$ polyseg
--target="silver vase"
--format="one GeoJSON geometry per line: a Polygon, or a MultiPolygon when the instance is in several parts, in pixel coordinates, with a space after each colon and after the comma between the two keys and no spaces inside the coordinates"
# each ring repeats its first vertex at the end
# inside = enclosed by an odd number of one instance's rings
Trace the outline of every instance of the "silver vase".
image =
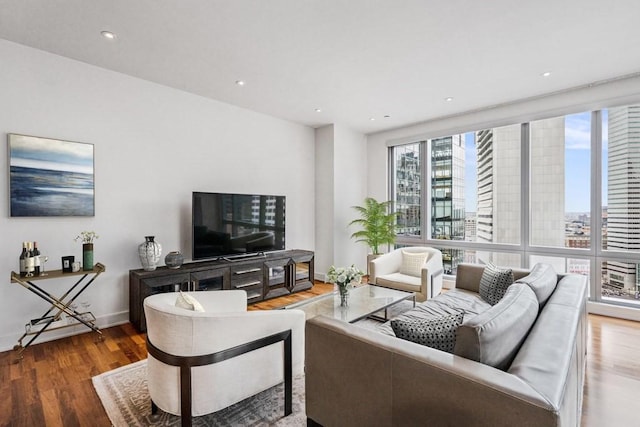
{"type": "Polygon", "coordinates": [[[145,242],[141,243],[138,247],[138,252],[142,266],[145,271],[154,271],[161,256],[162,250],[161,244],[155,241],[155,236],[145,236],[145,242]]]}

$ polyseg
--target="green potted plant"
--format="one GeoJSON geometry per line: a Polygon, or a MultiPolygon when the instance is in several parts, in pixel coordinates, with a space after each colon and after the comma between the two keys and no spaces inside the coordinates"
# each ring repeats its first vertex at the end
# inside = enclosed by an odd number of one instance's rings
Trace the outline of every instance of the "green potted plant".
{"type": "Polygon", "coordinates": [[[367,256],[367,268],[368,270],[370,261],[381,254],[380,249],[382,245],[394,245],[396,238],[396,213],[391,211],[392,201],[380,202],[373,198],[369,197],[365,199],[363,206],[352,206],[361,216],[348,224],[360,226],[361,229],[353,233],[351,237],[356,239],[356,242],[363,242],[367,244],[373,253],[367,256]]]}

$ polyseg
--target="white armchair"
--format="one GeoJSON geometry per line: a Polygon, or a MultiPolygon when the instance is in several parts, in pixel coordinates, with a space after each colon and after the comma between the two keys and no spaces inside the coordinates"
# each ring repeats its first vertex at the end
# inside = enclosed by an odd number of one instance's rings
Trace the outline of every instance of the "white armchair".
{"type": "Polygon", "coordinates": [[[416,301],[424,301],[436,296],[441,292],[443,283],[443,269],[442,254],[439,250],[428,247],[407,247],[394,250],[371,261],[369,267],[369,282],[381,286],[407,291],[416,292],[416,301]],[[411,266],[419,254],[426,254],[426,259],[418,265],[411,266]]]}
{"type": "Polygon", "coordinates": [[[182,416],[182,425],[190,425],[192,416],[208,414],[222,409],[285,381],[285,414],[291,413],[291,376],[302,373],[304,364],[304,333],[305,315],[299,310],[247,311],[246,291],[239,290],[194,292],[185,293],[196,299],[204,307],[204,312],[193,311],[175,306],[178,293],[165,293],[149,296],[143,301],[147,325],[148,371],[148,387],[152,403],[152,413],[159,408],[169,413],[182,416]],[[288,356],[286,349],[288,341],[291,350],[288,356]],[[287,362],[292,371],[287,374],[287,362]]]}

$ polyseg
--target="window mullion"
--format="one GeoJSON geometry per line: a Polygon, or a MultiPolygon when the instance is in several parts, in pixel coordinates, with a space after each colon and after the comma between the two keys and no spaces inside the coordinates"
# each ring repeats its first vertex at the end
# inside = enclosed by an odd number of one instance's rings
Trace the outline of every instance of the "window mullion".
{"type": "Polygon", "coordinates": [[[596,257],[592,262],[590,280],[590,300],[601,301],[602,275],[602,263],[599,258],[602,254],[603,247],[602,234],[603,227],[602,214],[603,211],[602,198],[602,115],[601,110],[592,112],[591,129],[591,216],[590,220],[591,234],[591,254],[596,257]]]}
{"type": "Polygon", "coordinates": [[[521,237],[522,259],[522,266],[527,267],[529,263],[530,239],[531,220],[530,219],[530,205],[531,201],[530,194],[530,172],[531,168],[530,161],[530,138],[529,123],[523,123],[521,127],[521,187],[522,191],[521,202],[521,237]]]}

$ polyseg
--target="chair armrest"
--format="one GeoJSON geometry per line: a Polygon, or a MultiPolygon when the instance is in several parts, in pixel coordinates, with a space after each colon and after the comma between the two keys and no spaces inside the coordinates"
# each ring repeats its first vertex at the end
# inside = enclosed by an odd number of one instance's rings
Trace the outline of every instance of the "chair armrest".
{"type": "Polygon", "coordinates": [[[423,266],[421,272],[421,279],[422,293],[429,299],[439,294],[442,288],[442,281],[444,272],[441,253],[439,251],[432,254],[425,264],[423,266]]]}

